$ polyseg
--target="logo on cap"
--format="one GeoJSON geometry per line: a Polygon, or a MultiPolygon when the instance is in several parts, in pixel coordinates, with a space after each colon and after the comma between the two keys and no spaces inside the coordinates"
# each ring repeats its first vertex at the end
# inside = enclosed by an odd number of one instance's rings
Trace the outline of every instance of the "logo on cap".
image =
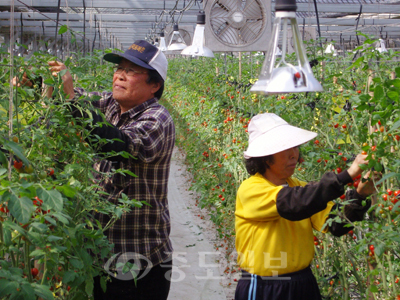
{"type": "Polygon", "coordinates": [[[139,46],[135,44],[132,44],[129,48],[129,49],[134,50],[136,50],[140,52],[141,53],[143,53],[145,51],[145,47],[139,46]]]}

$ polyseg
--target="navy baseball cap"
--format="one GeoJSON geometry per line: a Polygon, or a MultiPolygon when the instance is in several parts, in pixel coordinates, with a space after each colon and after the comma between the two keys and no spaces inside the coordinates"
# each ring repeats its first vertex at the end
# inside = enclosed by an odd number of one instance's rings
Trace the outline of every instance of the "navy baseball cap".
{"type": "Polygon", "coordinates": [[[117,64],[119,64],[122,58],[123,58],[131,62],[144,68],[152,70],[156,70],[165,82],[167,74],[168,62],[164,54],[160,49],[144,40],[136,40],[123,54],[109,53],[104,55],[104,60],[117,64]]]}

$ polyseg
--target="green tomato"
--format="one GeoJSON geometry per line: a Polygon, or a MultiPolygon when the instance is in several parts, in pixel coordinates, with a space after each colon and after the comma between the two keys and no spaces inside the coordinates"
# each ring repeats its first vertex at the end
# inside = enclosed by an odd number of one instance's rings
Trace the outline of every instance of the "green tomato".
{"type": "Polygon", "coordinates": [[[45,171],[40,171],[38,177],[41,179],[45,179],[47,176],[47,172],[45,171]]]}
{"type": "Polygon", "coordinates": [[[31,164],[27,166],[26,165],[24,169],[25,173],[31,174],[34,170],[33,169],[32,165],[31,164]]]}

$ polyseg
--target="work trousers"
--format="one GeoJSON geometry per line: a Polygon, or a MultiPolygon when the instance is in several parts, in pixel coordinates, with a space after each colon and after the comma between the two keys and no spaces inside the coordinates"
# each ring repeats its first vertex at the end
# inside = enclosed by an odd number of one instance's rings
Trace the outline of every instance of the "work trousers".
{"type": "Polygon", "coordinates": [[[111,282],[107,280],[107,288],[105,294],[103,291],[100,284],[100,277],[94,277],[94,300],[108,300],[112,299],[119,300],[167,300],[170,288],[172,267],[172,259],[168,259],[168,260],[158,265],[152,267],[149,272],[142,277],[144,270],[140,271],[137,276],[137,281],[136,286],[134,280],[120,280],[112,277],[111,282]]]}
{"type": "Polygon", "coordinates": [[[238,283],[235,294],[235,300],[322,300],[321,295],[315,278],[310,268],[308,267],[300,271],[277,276],[268,277],[260,276],[243,271],[242,272],[242,276],[238,283]]]}

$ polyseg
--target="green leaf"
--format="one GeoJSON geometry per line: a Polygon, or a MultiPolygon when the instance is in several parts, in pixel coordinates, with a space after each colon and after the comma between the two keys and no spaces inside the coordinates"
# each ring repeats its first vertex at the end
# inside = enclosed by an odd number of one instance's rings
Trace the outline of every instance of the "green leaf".
{"type": "Polygon", "coordinates": [[[54,189],[50,190],[47,190],[40,188],[38,189],[37,190],[37,196],[41,199],[43,200],[43,206],[47,209],[53,209],[57,211],[61,211],[63,208],[63,201],[62,194],[58,191],[54,189]]]}
{"type": "Polygon", "coordinates": [[[35,209],[31,199],[27,198],[29,197],[24,196],[20,198],[12,194],[9,199],[8,206],[10,212],[15,218],[18,222],[24,224],[28,223],[31,218],[31,216],[35,209]]]}
{"type": "Polygon", "coordinates": [[[389,133],[393,132],[395,130],[400,127],[400,119],[399,121],[395,122],[392,126],[388,132],[389,133]]]}
{"type": "Polygon", "coordinates": [[[0,176],[5,175],[3,174],[7,173],[7,169],[3,168],[0,168],[0,176]]]}
{"type": "Polygon", "coordinates": [[[48,286],[44,285],[40,285],[36,283],[31,283],[32,286],[36,295],[37,295],[45,300],[53,300],[54,298],[53,293],[50,291],[48,286]]]}
{"type": "Polygon", "coordinates": [[[53,216],[60,222],[64,224],[69,224],[69,220],[67,219],[72,219],[67,215],[65,215],[60,212],[55,212],[57,213],[53,213],[52,216],[53,216]]]}
{"type": "Polygon", "coordinates": [[[40,256],[45,254],[45,253],[44,251],[40,249],[37,249],[33,251],[29,254],[29,256],[34,257],[40,256]]]}
{"type": "Polygon", "coordinates": [[[391,83],[394,87],[399,88],[400,88],[400,79],[398,78],[395,79],[390,81],[390,85],[391,83]]]}
{"type": "Polygon", "coordinates": [[[64,283],[72,282],[75,278],[78,275],[73,271],[68,271],[64,273],[63,280],[64,283]]]}
{"type": "Polygon", "coordinates": [[[384,97],[384,91],[382,86],[381,85],[377,85],[374,89],[374,98],[378,100],[383,99],[384,97]]]}
{"type": "Polygon", "coordinates": [[[84,265],[81,260],[79,260],[75,258],[71,258],[69,261],[73,267],[75,267],[77,269],[81,269],[85,266],[84,265]]]}
{"type": "Polygon", "coordinates": [[[49,78],[43,81],[45,82],[42,82],[46,85],[54,87],[54,85],[55,83],[53,78],[49,78]]]}
{"type": "Polygon", "coordinates": [[[379,257],[382,255],[385,249],[385,245],[383,244],[379,244],[377,245],[376,245],[374,250],[376,255],[379,257]]]}
{"type": "Polygon", "coordinates": [[[19,286],[17,282],[13,281],[10,281],[6,279],[0,279],[0,297],[4,297],[11,294],[16,292],[16,290],[19,286]]]}
{"type": "Polygon", "coordinates": [[[67,25],[62,25],[59,30],[58,33],[58,34],[62,34],[68,31],[68,29],[67,25]]]}
{"type": "Polygon", "coordinates": [[[6,157],[2,151],[0,149],[0,162],[3,166],[7,168],[8,166],[8,161],[6,157]]]}
{"type": "Polygon", "coordinates": [[[370,291],[373,293],[377,293],[379,291],[376,285],[372,284],[370,287],[370,291]]]}
{"type": "Polygon", "coordinates": [[[66,74],[68,70],[66,69],[64,69],[60,71],[59,74],[61,77],[65,75],[66,74]]]}
{"type": "Polygon", "coordinates": [[[37,230],[41,233],[45,233],[48,229],[48,227],[44,224],[38,222],[34,222],[30,224],[31,229],[32,228],[35,228],[37,230]]]}
{"type": "Polygon", "coordinates": [[[25,165],[29,165],[30,164],[26,157],[25,157],[23,153],[23,149],[16,143],[12,141],[9,141],[5,140],[3,144],[4,147],[9,150],[13,152],[18,158],[22,160],[25,165]]]}
{"type": "Polygon", "coordinates": [[[4,243],[6,246],[10,246],[12,243],[12,237],[11,230],[8,228],[3,228],[3,233],[4,243]]]}
{"type": "Polygon", "coordinates": [[[76,190],[74,189],[69,185],[63,185],[61,186],[57,186],[56,188],[67,197],[72,198],[76,195],[76,190]]]}
{"type": "Polygon", "coordinates": [[[34,290],[32,286],[28,283],[26,283],[21,285],[21,293],[23,297],[24,300],[36,300],[36,296],[34,294],[34,290]]]}
{"type": "Polygon", "coordinates": [[[56,241],[62,240],[64,238],[52,235],[49,235],[47,238],[47,240],[51,242],[56,241]]]}
{"type": "Polygon", "coordinates": [[[90,277],[86,279],[85,290],[85,292],[89,295],[93,294],[94,283],[93,282],[93,278],[89,276],[90,277]]]}
{"type": "Polygon", "coordinates": [[[100,284],[102,289],[104,293],[106,292],[107,282],[105,275],[104,277],[103,275],[100,279],[100,284]]]}
{"type": "Polygon", "coordinates": [[[391,100],[398,101],[399,99],[399,93],[395,91],[389,91],[388,90],[387,95],[391,100]]]}
{"type": "Polygon", "coordinates": [[[398,68],[395,68],[396,77],[400,78],[400,67],[396,67],[398,68]]]}

